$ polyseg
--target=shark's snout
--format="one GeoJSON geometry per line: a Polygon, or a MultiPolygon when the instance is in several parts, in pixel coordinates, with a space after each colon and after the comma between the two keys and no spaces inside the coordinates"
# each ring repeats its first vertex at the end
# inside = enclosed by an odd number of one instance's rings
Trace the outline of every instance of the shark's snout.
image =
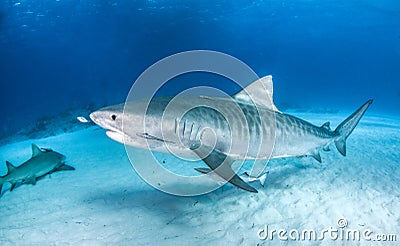
{"type": "Polygon", "coordinates": [[[89,115],[89,116],[92,121],[97,124],[98,124],[97,121],[98,123],[97,111],[93,112],[89,115]]]}
{"type": "Polygon", "coordinates": [[[92,112],[89,116],[92,121],[96,124],[105,129],[110,129],[112,124],[111,120],[109,118],[108,113],[100,110],[98,111],[92,112]]]}
{"type": "Polygon", "coordinates": [[[118,111],[109,110],[108,108],[104,108],[97,111],[93,112],[89,115],[90,119],[96,124],[106,130],[119,133],[122,132],[122,115],[123,114],[118,111]]]}

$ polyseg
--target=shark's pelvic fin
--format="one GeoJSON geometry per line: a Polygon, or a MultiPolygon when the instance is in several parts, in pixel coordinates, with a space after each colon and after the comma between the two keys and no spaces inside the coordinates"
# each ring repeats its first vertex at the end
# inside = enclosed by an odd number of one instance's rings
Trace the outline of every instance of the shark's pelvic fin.
{"type": "Polygon", "coordinates": [[[37,146],[38,145],[32,144],[32,157],[38,156],[38,155],[42,154],[42,153],[41,149],[37,146]]]}
{"type": "Polygon", "coordinates": [[[365,103],[356,111],[346,119],[336,128],[334,132],[337,136],[337,138],[335,141],[335,145],[340,153],[344,156],[346,156],[346,141],[348,137],[352,132],[357,125],[364,114],[370,105],[372,104],[373,100],[369,100],[365,103]]]}
{"type": "Polygon", "coordinates": [[[279,112],[275,105],[273,101],[273,87],[272,76],[270,75],[259,79],[253,82],[242,90],[233,96],[234,99],[240,101],[247,103],[253,103],[265,107],[274,111],[279,112]]]}
{"type": "MultiPolygon", "coordinates": [[[[233,170],[231,166],[234,161],[235,160],[207,146],[203,145],[195,149],[191,149],[215,172],[215,173],[227,181],[236,186],[247,191],[257,193],[258,191],[254,188],[249,185],[238,176],[233,170]]],[[[207,169],[195,169],[198,171],[204,173],[206,172],[209,173],[207,169]]]]}
{"type": "Polygon", "coordinates": [[[265,172],[260,175],[256,177],[257,176],[252,176],[250,175],[246,172],[244,172],[243,175],[246,175],[248,178],[248,182],[250,182],[259,181],[262,187],[263,185],[263,188],[265,183],[266,177],[268,172],[265,172]]]}

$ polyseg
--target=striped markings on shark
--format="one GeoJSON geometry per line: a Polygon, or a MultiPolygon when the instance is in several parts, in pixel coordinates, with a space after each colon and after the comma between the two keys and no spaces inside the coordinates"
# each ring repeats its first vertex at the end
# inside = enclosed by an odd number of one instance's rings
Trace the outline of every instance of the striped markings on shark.
{"type": "Polygon", "coordinates": [[[47,175],[55,172],[62,171],[75,170],[75,168],[66,164],[65,163],[65,156],[53,150],[44,148],[40,148],[36,145],[32,143],[32,156],[30,159],[18,166],[14,166],[14,165],[7,161],[6,162],[7,170],[7,174],[3,176],[0,176],[0,195],[2,190],[2,186],[6,183],[11,183],[10,191],[13,191],[17,185],[28,184],[35,185],[37,181],[41,179],[47,175]]]}

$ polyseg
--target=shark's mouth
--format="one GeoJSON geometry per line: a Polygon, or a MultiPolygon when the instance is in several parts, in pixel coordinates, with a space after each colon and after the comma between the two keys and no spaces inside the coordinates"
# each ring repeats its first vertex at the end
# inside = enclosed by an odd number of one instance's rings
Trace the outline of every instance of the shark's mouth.
{"type": "Polygon", "coordinates": [[[124,143],[125,135],[124,133],[116,131],[111,130],[107,130],[106,133],[107,136],[115,141],[122,143],[124,143]]]}
{"type": "MultiPolygon", "coordinates": [[[[123,144],[126,144],[127,142],[131,143],[131,144],[135,142],[130,136],[122,132],[108,129],[106,132],[106,135],[113,140],[119,142],[123,144]]],[[[170,143],[174,143],[174,142],[162,139],[154,136],[147,133],[143,133],[141,134],[136,134],[137,137],[144,139],[151,142],[152,143],[157,142],[170,143]]]]}

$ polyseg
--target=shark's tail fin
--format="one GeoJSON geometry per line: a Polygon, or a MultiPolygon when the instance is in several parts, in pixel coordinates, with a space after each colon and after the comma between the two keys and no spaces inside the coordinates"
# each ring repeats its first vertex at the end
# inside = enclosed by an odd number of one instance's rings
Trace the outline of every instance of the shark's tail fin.
{"type": "Polygon", "coordinates": [[[338,126],[334,132],[338,136],[336,140],[335,139],[335,144],[339,152],[344,156],[346,156],[346,141],[348,137],[352,132],[357,125],[364,114],[373,101],[372,98],[365,103],[356,111],[346,119],[338,126]]]}

